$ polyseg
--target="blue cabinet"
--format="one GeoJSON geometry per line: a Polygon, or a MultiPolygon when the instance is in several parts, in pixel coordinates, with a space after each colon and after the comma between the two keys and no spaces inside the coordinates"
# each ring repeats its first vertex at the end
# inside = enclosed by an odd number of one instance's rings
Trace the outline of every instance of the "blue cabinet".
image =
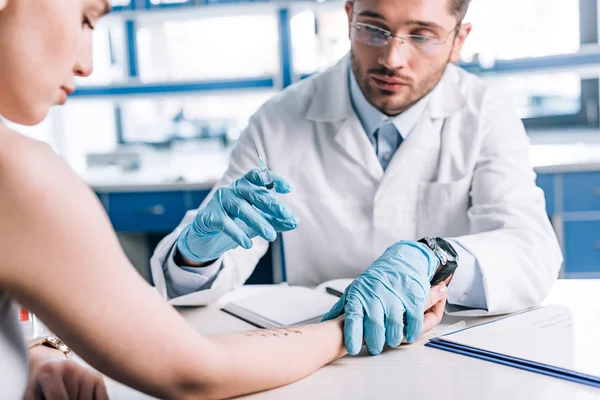
{"type": "Polygon", "coordinates": [[[175,228],[183,216],[185,200],[183,192],[166,192],[164,193],[114,193],[109,195],[108,204],[108,213],[111,220],[116,231],[123,232],[167,232],[175,228]]]}
{"type": "Polygon", "coordinates": [[[191,192],[191,200],[190,198],[191,203],[189,204],[188,209],[197,209],[201,204],[209,193],[209,191],[193,191],[195,192],[191,192]]]}
{"type": "Polygon", "coordinates": [[[600,277],[600,220],[593,220],[591,221],[568,221],[564,223],[565,267],[565,277],[580,277],[591,276],[600,277]]]}
{"type": "Polygon", "coordinates": [[[174,191],[172,192],[141,192],[111,193],[100,196],[106,208],[114,229],[119,232],[162,233],[168,233],[177,227],[187,210],[196,208],[209,191],[174,191]]]}
{"type": "Polygon", "coordinates": [[[564,211],[568,212],[589,211],[600,211],[600,172],[584,172],[580,173],[567,173],[562,175],[563,183],[563,197],[564,211]]]}
{"type": "Polygon", "coordinates": [[[548,214],[552,217],[561,242],[565,258],[562,276],[566,278],[600,278],[600,171],[593,171],[589,172],[568,172],[557,174],[539,174],[537,183],[545,192],[548,214]]]}

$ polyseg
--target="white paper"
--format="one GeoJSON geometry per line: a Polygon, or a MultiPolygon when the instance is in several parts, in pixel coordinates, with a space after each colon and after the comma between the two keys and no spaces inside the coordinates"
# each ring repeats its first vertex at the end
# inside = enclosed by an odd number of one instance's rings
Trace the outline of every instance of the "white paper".
{"type": "Polygon", "coordinates": [[[570,309],[561,305],[550,305],[470,328],[440,337],[444,341],[459,344],[486,351],[565,369],[600,378],[600,311],[570,309]]]}
{"type": "Polygon", "coordinates": [[[322,291],[326,291],[326,288],[331,288],[341,293],[344,293],[348,285],[349,286],[353,281],[353,279],[346,278],[342,278],[340,279],[336,279],[324,282],[318,286],[317,286],[316,290],[322,291]]]}
{"type": "Polygon", "coordinates": [[[338,298],[334,296],[309,288],[298,286],[283,286],[276,286],[261,294],[233,301],[223,308],[232,313],[259,325],[266,327],[289,326],[304,323],[311,320],[317,320],[330,310],[338,298]]]}

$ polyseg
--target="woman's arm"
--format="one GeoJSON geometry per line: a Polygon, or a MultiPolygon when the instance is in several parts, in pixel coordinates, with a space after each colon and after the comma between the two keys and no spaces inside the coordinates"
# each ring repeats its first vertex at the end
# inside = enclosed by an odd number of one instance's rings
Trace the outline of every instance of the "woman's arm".
{"type": "Polygon", "coordinates": [[[220,374],[222,378],[222,384],[217,387],[214,393],[217,398],[226,398],[241,393],[260,391],[273,386],[272,382],[276,381],[278,386],[292,382],[309,375],[323,365],[323,360],[336,360],[347,353],[343,345],[343,319],[338,319],[319,324],[288,328],[261,330],[213,336],[209,337],[224,351],[224,357],[225,363],[221,364],[224,369],[220,374]],[[315,357],[317,353],[321,354],[322,359],[315,357]]]}
{"type": "Polygon", "coordinates": [[[237,395],[279,386],[304,377],[343,354],[340,322],[297,328],[301,334],[267,338],[242,334],[209,339],[198,334],[139,275],[130,264],[122,251],[108,219],[94,193],[46,146],[24,138],[8,136],[0,131],[0,255],[0,288],[36,313],[49,327],[95,368],[117,380],[159,398],[213,398],[237,395]],[[290,359],[296,360],[294,364],[285,366],[290,359]]]}

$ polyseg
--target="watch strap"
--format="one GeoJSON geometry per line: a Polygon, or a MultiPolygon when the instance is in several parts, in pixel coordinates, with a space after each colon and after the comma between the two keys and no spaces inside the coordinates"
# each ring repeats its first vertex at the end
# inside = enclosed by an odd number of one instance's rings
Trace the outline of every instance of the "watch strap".
{"type": "MultiPolygon", "coordinates": [[[[448,279],[454,272],[458,266],[456,262],[447,262],[444,264],[440,259],[440,266],[439,270],[435,273],[430,282],[431,286],[434,286],[448,279]]],[[[425,237],[417,241],[424,244],[436,255],[435,249],[431,247],[426,237],[425,237]]]]}
{"type": "Polygon", "coordinates": [[[431,281],[431,286],[434,286],[449,278],[453,274],[457,267],[457,264],[447,263],[446,265],[442,265],[442,266],[439,271],[436,272],[433,277],[431,281]]]}

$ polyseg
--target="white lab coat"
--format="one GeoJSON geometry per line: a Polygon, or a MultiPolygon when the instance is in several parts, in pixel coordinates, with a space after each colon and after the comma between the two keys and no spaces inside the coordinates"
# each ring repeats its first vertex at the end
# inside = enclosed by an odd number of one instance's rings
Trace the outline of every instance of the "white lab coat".
{"type": "MultiPolygon", "coordinates": [[[[229,168],[217,187],[233,181],[258,164],[251,136],[273,171],[289,180],[294,190],[281,198],[300,219],[299,228],[284,234],[284,249],[288,283],[303,285],[316,285],[330,279],[356,277],[392,244],[400,240],[415,240],[428,235],[452,238],[476,257],[481,271],[488,311],[482,310],[470,314],[496,314],[516,311],[537,304],[548,294],[563,261],[558,242],[546,215],[543,193],[535,184],[535,175],[529,161],[529,143],[523,126],[510,101],[478,78],[453,65],[449,65],[419,122],[394,155],[385,173],[350,103],[347,57],[335,66],[282,92],[269,101],[253,116],[232,153],[229,168]]],[[[172,299],[173,304],[204,304],[243,284],[267,248],[267,242],[257,237],[251,250],[235,249],[221,256],[222,268],[209,289],[172,299]]],[[[160,293],[167,298],[163,266],[181,229],[192,220],[195,210],[186,215],[180,227],[159,244],[151,261],[154,282],[160,293]]]]}

